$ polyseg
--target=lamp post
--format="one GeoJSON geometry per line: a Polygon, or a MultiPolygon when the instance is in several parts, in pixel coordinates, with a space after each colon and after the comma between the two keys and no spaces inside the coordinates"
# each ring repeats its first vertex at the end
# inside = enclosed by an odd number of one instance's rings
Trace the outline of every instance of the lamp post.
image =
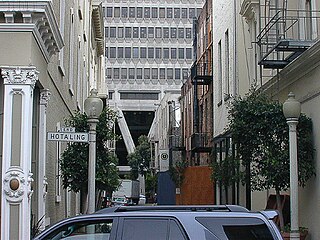
{"type": "Polygon", "coordinates": [[[90,92],[90,96],[84,101],[84,110],[87,115],[87,121],[90,127],[89,134],[89,152],[88,175],[88,208],[87,213],[91,213],[95,212],[95,188],[96,156],[96,127],[98,122],[99,122],[98,118],[102,111],[103,107],[103,103],[101,99],[97,95],[97,90],[93,88],[90,92]]]}
{"type": "Polygon", "coordinates": [[[283,105],[283,112],[289,127],[289,140],[290,162],[290,202],[291,220],[290,239],[300,239],[299,229],[298,202],[298,174],[297,151],[297,134],[296,130],[298,122],[299,117],[301,112],[301,104],[295,99],[295,95],[291,92],[290,92],[287,99],[283,105]]]}

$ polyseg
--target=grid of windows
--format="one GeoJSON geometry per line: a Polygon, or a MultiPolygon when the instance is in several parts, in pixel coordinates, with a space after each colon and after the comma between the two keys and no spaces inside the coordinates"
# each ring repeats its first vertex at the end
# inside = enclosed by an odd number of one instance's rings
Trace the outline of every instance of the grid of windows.
{"type": "Polygon", "coordinates": [[[192,48],[161,48],[147,47],[149,48],[143,47],[106,47],[106,57],[112,59],[132,59],[130,58],[137,59],[163,59],[183,59],[192,60],[192,48]]]}
{"type": "Polygon", "coordinates": [[[181,80],[186,80],[188,76],[189,72],[189,70],[185,68],[130,68],[106,68],[106,75],[107,79],[119,79],[124,80],[131,79],[129,80],[140,79],[153,79],[157,80],[160,79],[181,80]]]}
{"type": "Polygon", "coordinates": [[[166,7],[142,7],[137,7],[123,7],[108,7],[104,8],[104,13],[105,17],[110,18],[135,18],[156,19],[160,18],[163,19],[165,18],[170,19],[174,18],[175,19],[192,19],[199,16],[201,8],[179,8],[175,7],[175,8],[170,7],[164,8],[166,7]]]}
{"type": "Polygon", "coordinates": [[[147,39],[161,38],[173,40],[180,39],[191,39],[192,37],[192,29],[190,28],[162,27],[127,27],[105,27],[105,35],[106,39],[111,38],[132,38],[130,37],[137,38],[149,38],[147,39]]]}

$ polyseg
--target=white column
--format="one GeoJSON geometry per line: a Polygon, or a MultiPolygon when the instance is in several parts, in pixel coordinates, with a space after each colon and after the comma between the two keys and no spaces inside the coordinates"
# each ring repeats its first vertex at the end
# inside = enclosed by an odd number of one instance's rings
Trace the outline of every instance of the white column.
{"type": "Polygon", "coordinates": [[[40,229],[41,231],[45,229],[45,216],[47,188],[46,168],[46,134],[47,130],[46,123],[47,113],[46,113],[48,102],[50,98],[51,93],[46,89],[40,91],[40,96],[39,121],[39,151],[38,174],[38,184],[37,182],[38,190],[38,212],[37,216],[38,222],[41,218],[41,222],[40,229]]]}
{"type": "Polygon", "coordinates": [[[33,91],[35,83],[38,78],[38,73],[35,67],[13,67],[1,67],[1,74],[4,81],[4,99],[3,134],[2,181],[3,190],[1,194],[1,239],[24,239],[28,240],[30,237],[30,201],[32,193],[31,184],[33,180],[31,171],[32,127],[33,97],[33,91]]]}
{"type": "Polygon", "coordinates": [[[299,206],[298,201],[298,174],[297,151],[297,136],[296,129],[298,122],[298,120],[287,120],[287,122],[289,126],[289,140],[290,162],[290,195],[291,217],[291,226],[290,239],[295,239],[299,240],[300,239],[299,228],[299,221],[298,214],[299,214],[298,210],[299,206]]]}

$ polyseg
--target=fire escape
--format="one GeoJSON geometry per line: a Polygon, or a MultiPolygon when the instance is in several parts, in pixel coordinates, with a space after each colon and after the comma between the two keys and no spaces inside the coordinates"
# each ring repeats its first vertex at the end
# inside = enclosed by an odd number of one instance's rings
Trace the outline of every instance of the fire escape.
{"type": "Polygon", "coordinates": [[[315,27],[319,22],[320,16],[319,12],[312,11],[311,5],[306,4],[305,9],[293,10],[288,9],[288,0],[265,0],[265,3],[261,5],[261,26],[263,27],[257,38],[257,42],[260,48],[260,59],[259,64],[265,69],[282,69],[308,49],[316,40],[316,34],[313,33],[315,27]]]}
{"type": "MultiPolygon", "coordinates": [[[[210,17],[212,16],[208,13],[208,9],[205,18],[202,23],[205,27],[205,34],[199,39],[199,34],[198,21],[194,22],[194,27],[195,31],[193,44],[194,46],[194,51],[195,59],[197,59],[194,63],[191,68],[191,76],[190,76],[193,87],[194,94],[193,95],[193,133],[191,136],[191,151],[194,153],[211,152],[212,148],[212,142],[211,144],[212,136],[211,131],[202,126],[210,123],[205,121],[204,110],[203,108],[210,108],[203,103],[200,107],[200,101],[209,90],[212,86],[212,42],[211,29],[212,23],[210,17]],[[202,42],[198,44],[198,41],[202,41],[202,42]]],[[[208,8],[207,4],[204,8],[208,8]]]]}

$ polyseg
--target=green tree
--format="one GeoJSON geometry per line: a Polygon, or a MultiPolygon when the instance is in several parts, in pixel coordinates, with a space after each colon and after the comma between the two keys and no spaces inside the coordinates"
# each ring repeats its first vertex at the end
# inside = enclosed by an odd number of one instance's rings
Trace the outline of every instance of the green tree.
{"type": "MultiPolygon", "coordinates": [[[[275,189],[277,198],[277,204],[280,208],[280,192],[286,190],[290,187],[289,156],[289,139],[288,126],[282,111],[282,105],[269,99],[266,95],[262,94],[253,90],[243,98],[234,99],[229,110],[229,118],[230,122],[229,129],[232,134],[232,138],[237,147],[237,158],[248,171],[242,172],[239,176],[247,185],[248,181],[250,185],[250,190],[263,190],[273,188],[275,189]]],[[[303,187],[310,178],[315,175],[315,171],[313,162],[314,156],[314,152],[312,140],[312,120],[303,114],[301,114],[297,128],[298,146],[298,161],[299,185],[303,187]]],[[[230,174],[230,170],[224,168],[229,164],[225,163],[216,164],[214,171],[220,173],[226,171],[230,174]]],[[[283,229],[283,222],[282,215],[280,215],[281,225],[283,229]]],[[[233,181],[226,181],[222,184],[228,185],[233,181]]]]}
{"type": "Polygon", "coordinates": [[[148,137],[144,135],[141,135],[138,139],[138,144],[134,152],[130,154],[127,156],[128,162],[131,168],[131,178],[133,179],[137,179],[139,174],[146,175],[146,173],[150,171],[151,151],[150,142],[149,144],[148,137]]]}
{"type": "MultiPolygon", "coordinates": [[[[107,146],[108,140],[118,139],[118,136],[114,135],[113,127],[116,119],[116,113],[108,107],[106,107],[99,117],[99,122],[97,126],[96,144],[97,148],[96,157],[96,187],[99,194],[103,189],[110,195],[119,185],[119,179],[117,167],[118,160],[114,153],[109,150],[107,146]]],[[[76,143],[69,143],[62,155],[60,163],[62,177],[63,187],[68,188],[75,192],[81,191],[83,197],[85,197],[87,193],[88,181],[88,168],[89,150],[88,143],[76,143]]],[[[89,127],[87,123],[87,117],[85,113],[81,113],[78,111],[65,120],[65,125],[75,127],[76,132],[89,132],[89,127]]]]}

